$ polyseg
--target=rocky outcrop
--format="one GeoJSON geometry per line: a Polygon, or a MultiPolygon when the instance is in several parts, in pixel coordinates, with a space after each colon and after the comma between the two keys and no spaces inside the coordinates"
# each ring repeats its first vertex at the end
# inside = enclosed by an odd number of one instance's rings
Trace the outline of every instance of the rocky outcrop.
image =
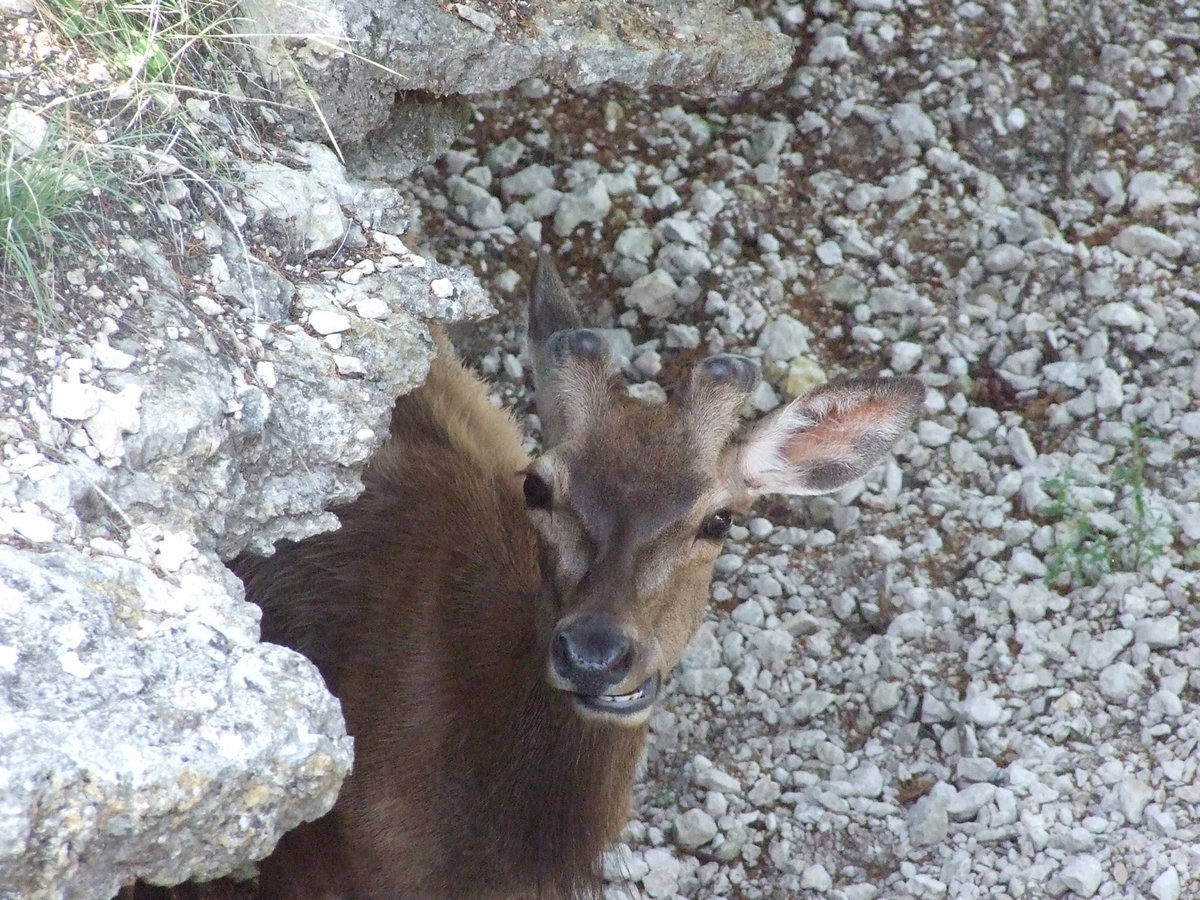
{"type": "Polygon", "coordinates": [[[454,138],[464,111],[456,96],[501,91],[533,76],[578,88],[611,81],[636,88],[667,87],[712,96],[777,85],[792,59],[792,40],[733,10],[722,0],[656,0],[651,3],[538,1],[520,4],[496,0],[444,4],[433,0],[300,0],[249,0],[242,5],[260,73],[276,97],[292,108],[281,113],[303,138],[318,140],[332,136],[346,147],[359,170],[400,178],[454,138]],[[312,115],[314,97],[321,107],[321,118],[312,115]]]}
{"type": "Polygon", "coordinates": [[[151,567],[128,558],[92,557],[67,550],[35,555],[0,545],[0,768],[0,898],[110,897],[134,875],[165,883],[224,874],[269,852],[281,833],[328,810],[350,765],[351,750],[338,703],[327,693],[317,670],[297,653],[258,642],[257,608],[240,600],[236,579],[219,564],[202,571],[195,567],[175,584],[158,577],[151,567]]]}
{"type": "Polygon", "coordinates": [[[223,875],[267,854],[283,832],[331,807],[353,755],[339,709],[313,666],[293,651],[258,643],[258,609],[243,601],[240,583],[220,562],[249,547],[266,551],[278,537],[299,538],[337,525],[328,507],[357,495],[361,466],[386,434],[393,399],[422,381],[433,349],[428,323],[488,314],[492,306],[473,277],[416,255],[384,227],[403,229],[397,191],[351,182],[326,147],[298,144],[290,165],[267,160],[246,164],[242,201],[228,213],[247,216],[256,245],[209,221],[200,277],[181,278],[156,243],[127,241],[125,267],[135,275],[124,305],[114,304],[92,338],[58,347],[22,383],[27,421],[4,420],[4,433],[26,432],[0,465],[0,898],[107,897],[136,877],[163,884],[223,875]],[[255,254],[305,260],[352,243],[360,262],[291,282],[255,254]]]}

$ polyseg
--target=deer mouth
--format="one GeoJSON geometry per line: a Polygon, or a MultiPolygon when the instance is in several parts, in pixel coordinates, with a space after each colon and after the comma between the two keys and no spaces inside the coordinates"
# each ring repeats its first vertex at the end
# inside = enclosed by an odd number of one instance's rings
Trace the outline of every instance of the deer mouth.
{"type": "Polygon", "coordinates": [[[656,700],[661,686],[661,674],[656,672],[633,691],[622,694],[590,694],[574,693],[575,700],[586,710],[612,717],[634,717],[648,710],[656,700]]]}

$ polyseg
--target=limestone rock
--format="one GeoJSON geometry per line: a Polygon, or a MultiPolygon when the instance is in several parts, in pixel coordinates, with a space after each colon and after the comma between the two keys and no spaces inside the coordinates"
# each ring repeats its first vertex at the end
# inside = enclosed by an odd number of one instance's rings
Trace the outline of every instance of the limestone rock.
{"type": "Polygon", "coordinates": [[[502,91],[534,75],[576,87],[615,81],[637,89],[655,86],[685,88],[697,94],[720,95],[778,84],[792,58],[791,39],[729,10],[720,0],[659,0],[643,5],[611,0],[581,5],[563,0],[545,0],[531,5],[530,19],[484,28],[472,13],[488,14],[468,4],[443,5],[434,0],[369,2],[365,0],[249,0],[241,6],[245,30],[258,67],[278,90],[273,99],[296,110],[288,118],[298,137],[357,145],[369,140],[369,152],[352,154],[358,171],[364,161],[370,174],[397,176],[421,159],[422,143],[429,154],[445,146],[465,114],[453,95],[502,91]],[[403,138],[401,151],[388,146],[397,137],[403,138]],[[314,100],[322,115],[313,114],[314,100]]]}
{"type": "Polygon", "coordinates": [[[185,563],[176,584],[162,580],[147,566],[129,559],[84,556],[71,550],[40,554],[0,545],[0,750],[0,897],[107,897],[136,877],[164,883],[223,875],[246,860],[264,857],[285,831],[328,811],[350,766],[351,749],[337,701],[329,696],[315,667],[293,651],[258,642],[257,608],[241,601],[238,581],[219,564],[185,563]]]}

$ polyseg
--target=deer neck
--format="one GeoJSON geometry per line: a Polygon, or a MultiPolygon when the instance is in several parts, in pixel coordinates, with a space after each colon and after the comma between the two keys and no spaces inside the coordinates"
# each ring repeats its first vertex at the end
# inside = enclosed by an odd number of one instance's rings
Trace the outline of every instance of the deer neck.
{"type": "Polygon", "coordinates": [[[480,832],[469,841],[526,869],[510,873],[514,882],[541,884],[549,897],[587,896],[598,887],[598,856],[627,822],[633,781],[646,738],[647,726],[629,727],[582,719],[569,695],[550,686],[546,679],[546,586],[531,579],[522,588],[476,599],[493,604],[492,623],[506,622],[486,638],[495,659],[488,663],[486,698],[475,697],[459,722],[463,730],[449,735],[475,783],[464,787],[468,796],[474,796],[478,816],[462,818],[480,823],[480,832]],[[494,605],[509,606],[502,614],[494,605]]]}

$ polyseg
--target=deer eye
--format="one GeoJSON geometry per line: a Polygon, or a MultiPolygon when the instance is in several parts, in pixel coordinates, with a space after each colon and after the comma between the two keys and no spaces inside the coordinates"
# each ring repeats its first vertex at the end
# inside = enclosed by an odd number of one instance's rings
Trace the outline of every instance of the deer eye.
{"type": "Polygon", "coordinates": [[[724,540],[730,529],[732,522],[732,513],[728,510],[721,510],[707,517],[701,525],[698,534],[698,538],[717,541],[724,540]]]}
{"type": "Polygon", "coordinates": [[[552,504],[553,496],[552,489],[542,477],[533,472],[527,472],[523,484],[524,499],[527,507],[533,509],[549,510],[552,504]]]}

